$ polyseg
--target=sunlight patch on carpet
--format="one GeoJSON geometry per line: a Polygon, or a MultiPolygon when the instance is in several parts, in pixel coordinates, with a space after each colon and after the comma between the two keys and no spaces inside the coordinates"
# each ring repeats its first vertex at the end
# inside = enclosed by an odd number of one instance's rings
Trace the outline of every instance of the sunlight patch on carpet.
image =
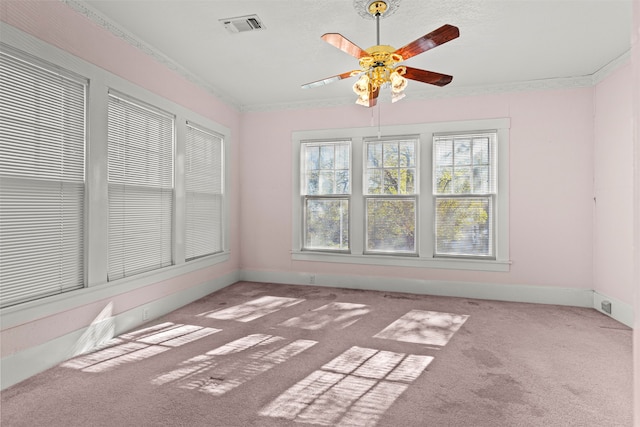
{"type": "Polygon", "coordinates": [[[190,325],[176,324],[168,322],[122,335],[106,343],[104,347],[88,354],[74,358],[62,364],[61,366],[93,373],[102,372],[113,369],[124,364],[140,361],[172,349],[200,339],[220,331],[219,329],[190,325]]]}
{"type": "Polygon", "coordinates": [[[178,368],[159,376],[152,380],[152,384],[159,385],[174,383],[184,389],[195,390],[216,396],[220,396],[278,365],[301,353],[316,344],[316,341],[299,339],[292,342],[282,337],[263,334],[253,334],[225,344],[201,355],[183,361],[178,368]]]}
{"type": "Polygon", "coordinates": [[[310,311],[300,316],[289,319],[279,325],[280,326],[299,328],[309,330],[316,330],[331,326],[335,329],[343,329],[353,324],[365,315],[370,312],[370,308],[366,305],[361,304],[333,302],[310,311]]]}
{"type": "Polygon", "coordinates": [[[304,299],[289,298],[285,297],[264,296],[238,305],[219,310],[212,311],[199,314],[201,316],[213,319],[224,320],[233,320],[243,322],[248,322],[259,318],[285,308],[295,305],[304,301],[304,299]]]}
{"type": "Polygon", "coordinates": [[[395,401],[422,373],[432,361],[434,357],[391,352],[354,346],[337,357],[290,388],[260,411],[260,415],[291,420],[297,422],[331,426],[375,426],[381,417],[395,401]]]}
{"type": "Polygon", "coordinates": [[[388,326],[373,337],[378,338],[413,343],[440,346],[445,346],[451,338],[459,329],[469,317],[468,315],[462,315],[430,311],[412,310],[388,326]]]}

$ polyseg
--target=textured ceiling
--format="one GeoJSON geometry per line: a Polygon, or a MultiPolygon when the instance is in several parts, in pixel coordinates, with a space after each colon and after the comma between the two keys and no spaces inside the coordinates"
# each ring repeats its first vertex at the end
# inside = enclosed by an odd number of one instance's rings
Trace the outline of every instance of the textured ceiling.
{"type": "MultiPolygon", "coordinates": [[[[242,109],[270,108],[276,106],[316,105],[356,101],[351,89],[354,78],[303,91],[299,85],[358,68],[357,60],[321,40],[320,35],[337,31],[364,49],[376,44],[376,21],[361,18],[351,0],[325,0],[233,1],[155,0],[123,1],[66,0],[69,4],[110,27],[124,30],[159,56],[179,65],[185,72],[228,102],[242,109]],[[265,25],[266,30],[234,34],[229,33],[218,20],[257,13],[265,25]]],[[[380,22],[381,43],[398,48],[444,24],[456,25],[461,30],[459,38],[408,60],[406,65],[453,75],[454,81],[447,87],[438,88],[412,81],[406,91],[407,99],[477,91],[482,88],[504,86],[521,86],[551,79],[573,80],[590,76],[627,54],[629,49],[632,9],[631,0],[510,0],[506,1],[490,0],[400,0],[398,9],[380,22]]]]}

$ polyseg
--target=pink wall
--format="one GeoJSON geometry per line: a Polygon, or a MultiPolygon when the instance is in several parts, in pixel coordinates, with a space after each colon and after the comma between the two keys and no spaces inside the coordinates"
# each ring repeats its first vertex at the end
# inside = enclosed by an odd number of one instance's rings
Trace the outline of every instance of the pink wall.
{"type": "Polygon", "coordinates": [[[594,214],[594,289],[602,294],[619,299],[630,304],[633,300],[633,188],[633,124],[632,101],[632,68],[630,64],[619,69],[595,87],[595,99],[594,192],[596,199],[594,214]]]}
{"type": "Polygon", "coordinates": [[[241,229],[242,267],[247,270],[377,276],[509,284],[520,284],[592,289],[593,92],[591,88],[574,89],[416,101],[406,99],[390,108],[387,103],[381,106],[382,125],[511,117],[510,166],[510,251],[513,264],[509,273],[459,271],[415,268],[394,268],[375,266],[292,261],[290,255],[292,235],[292,168],[291,131],[348,127],[364,127],[370,125],[371,111],[355,105],[336,108],[247,113],[243,118],[243,136],[241,145],[242,171],[241,229]]]}
{"type": "Polygon", "coordinates": [[[87,326],[105,306],[109,302],[113,303],[114,315],[207,282],[238,270],[240,257],[239,236],[239,161],[240,113],[221,102],[211,94],[99,26],[62,3],[57,1],[1,1],[0,6],[0,17],[2,21],[70,53],[229,128],[232,134],[231,149],[230,245],[231,255],[229,261],[172,279],[160,282],[111,298],[107,301],[98,301],[47,317],[35,319],[31,322],[2,331],[2,357],[50,340],[87,326]]]}

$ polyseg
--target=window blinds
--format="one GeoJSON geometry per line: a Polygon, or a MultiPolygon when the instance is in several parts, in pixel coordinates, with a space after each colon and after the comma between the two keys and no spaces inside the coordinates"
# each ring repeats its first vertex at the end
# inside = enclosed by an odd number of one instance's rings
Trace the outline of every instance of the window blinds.
{"type": "Polygon", "coordinates": [[[108,181],[109,215],[108,246],[108,277],[109,281],[164,267],[172,264],[173,163],[174,117],[167,113],[110,91],[108,106],[108,181]]]}
{"type": "Polygon", "coordinates": [[[0,51],[0,308],[84,287],[84,180],[86,81],[63,71],[13,54],[9,51],[0,51]]]}
{"type": "Polygon", "coordinates": [[[222,137],[188,122],[185,149],[186,224],[185,251],[186,261],[203,256],[223,251],[222,227],[223,187],[223,142],[222,137]]]}

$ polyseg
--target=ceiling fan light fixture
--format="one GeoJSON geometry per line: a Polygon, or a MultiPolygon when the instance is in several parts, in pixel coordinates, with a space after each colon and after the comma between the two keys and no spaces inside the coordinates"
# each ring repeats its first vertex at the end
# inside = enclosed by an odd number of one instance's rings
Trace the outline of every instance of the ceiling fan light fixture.
{"type": "Polygon", "coordinates": [[[398,94],[404,90],[408,84],[408,80],[402,76],[398,70],[394,70],[390,75],[391,90],[394,94],[398,94]]]}
{"type": "Polygon", "coordinates": [[[369,107],[369,101],[368,94],[366,94],[358,97],[355,103],[358,105],[364,106],[365,107],[369,107]]]}
{"type": "Polygon", "coordinates": [[[353,86],[353,91],[360,97],[367,97],[369,92],[370,82],[370,81],[369,77],[365,74],[363,74],[356,82],[353,86]]]}
{"type": "Polygon", "coordinates": [[[394,103],[402,99],[407,95],[403,92],[401,92],[395,93],[397,92],[392,92],[392,99],[391,97],[392,103],[394,103]]]}

